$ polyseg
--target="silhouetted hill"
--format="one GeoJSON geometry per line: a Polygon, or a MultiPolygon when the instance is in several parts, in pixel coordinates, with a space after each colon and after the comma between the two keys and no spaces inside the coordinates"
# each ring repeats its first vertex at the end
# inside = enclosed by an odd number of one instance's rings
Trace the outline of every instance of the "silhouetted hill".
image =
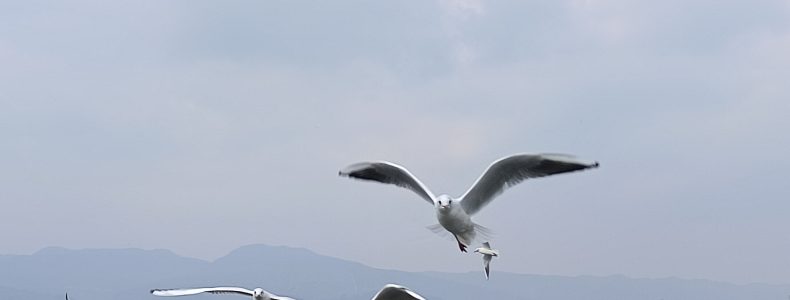
{"type": "MultiPolygon", "coordinates": [[[[766,300],[786,299],[790,292],[790,286],[758,284],[740,285],[703,280],[663,279],[634,279],[623,276],[593,277],[588,276],[570,277],[515,274],[499,272],[489,281],[484,280],[480,272],[464,273],[448,273],[428,272],[416,273],[372,268],[359,263],[320,255],[305,249],[262,245],[252,245],[242,247],[213,262],[181,257],[167,250],[113,249],[70,250],[61,248],[46,248],[32,255],[0,255],[0,300],[29,299],[63,299],[63,292],[68,290],[71,300],[128,299],[156,299],[147,292],[153,288],[170,288],[227,285],[264,288],[278,294],[287,295],[300,299],[322,299],[327,300],[370,299],[376,291],[386,283],[398,283],[408,286],[431,300],[468,299],[604,299],[608,300],[619,299],[720,299],[766,300]]],[[[206,295],[192,297],[197,300],[205,299],[230,298],[234,296],[206,295]]]]}

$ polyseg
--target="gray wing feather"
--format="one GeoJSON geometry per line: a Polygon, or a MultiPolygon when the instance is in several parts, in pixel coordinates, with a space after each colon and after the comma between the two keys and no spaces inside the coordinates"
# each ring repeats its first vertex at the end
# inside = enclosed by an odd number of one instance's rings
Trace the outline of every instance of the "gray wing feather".
{"type": "Polygon", "coordinates": [[[193,295],[202,293],[223,294],[238,294],[248,296],[252,296],[253,292],[249,290],[243,288],[233,287],[212,287],[208,288],[201,288],[179,289],[157,289],[151,290],[151,294],[158,296],[178,296],[193,295]]]}
{"type": "Polygon", "coordinates": [[[490,262],[492,258],[492,256],[488,255],[484,255],[483,257],[483,261],[485,273],[487,279],[489,278],[490,268],[490,262]]]}
{"type": "Polygon", "coordinates": [[[396,164],[384,161],[377,162],[364,162],[351,165],[339,172],[339,175],[357,179],[375,181],[383,183],[390,184],[406,188],[411,190],[433,205],[435,201],[435,198],[428,188],[423,185],[416,177],[403,167],[396,164]]]}
{"type": "Polygon", "coordinates": [[[491,164],[488,168],[462,197],[461,203],[467,214],[471,215],[477,212],[494,198],[508,188],[518,184],[526,179],[542,177],[558,174],[583,170],[598,167],[598,162],[583,162],[570,155],[558,154],[517,154],[500,159],[491,164]]]}

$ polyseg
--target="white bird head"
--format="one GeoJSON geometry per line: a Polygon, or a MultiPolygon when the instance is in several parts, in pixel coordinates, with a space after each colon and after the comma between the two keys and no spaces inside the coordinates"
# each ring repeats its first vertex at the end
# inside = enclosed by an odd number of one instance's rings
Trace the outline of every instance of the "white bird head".
{"type": "Polygon", "coordinates": [[[261,299],[263,298],[263,294],[264,292],[262,288],[255,288],[253,291],[253,298],[256,299],[261,299]]]}
{"type": "Polygon", "coordinates": [[[448,209],[452,206],[454,201],[453,200],[449,195],[444,194],[437,196],[437,200],[436,204],[437,208],[442,209],[448,209]]]}

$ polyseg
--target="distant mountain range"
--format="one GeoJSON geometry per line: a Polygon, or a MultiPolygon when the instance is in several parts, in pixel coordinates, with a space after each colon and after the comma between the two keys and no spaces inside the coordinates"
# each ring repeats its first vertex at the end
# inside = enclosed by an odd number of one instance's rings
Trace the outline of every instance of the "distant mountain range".
{"type": "MultiPolygon", "coordinates": [[[[0,300],[63,300],[67,290],[71,300],[99,300],[158,299],[148,293],[150,289],[228,285],[253,288],[261,287],[277,294],[303,299],[343,300],[370,299],[385,283],[397,283],[407,286],[431,300],[470,299],[508,299],[607,300],[626,299],[751,300],[786,300],[790,294],[790,285],[747,284],[741,285],[703,280],[665,279],[635,279],[622,276],[597,277],[585,276],[575,277],[530,275],[499,272],[487,282],[480,272],[465,273],[407,272],[372,268],[359,263],[323,256],[305,249],[262,245],[252,245],[242,247],[213,262],[182,257],[166,250],[110,249],[73,250],[61,248],[45,248],[32,255],[0,255],[0,300]]],[[[242,299],[232,295],[200,295],[188,299],[242,299]]]]}

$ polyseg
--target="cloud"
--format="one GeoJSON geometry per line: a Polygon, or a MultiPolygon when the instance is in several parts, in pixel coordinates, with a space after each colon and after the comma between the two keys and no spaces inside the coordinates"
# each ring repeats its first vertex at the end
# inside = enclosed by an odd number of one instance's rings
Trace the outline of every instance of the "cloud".
{"type": "Polygon", "coordinates": [[[529,255],[510,258],[509,270],[518,272],[702,277],[743,282],[755,280],[781,282],[788,274],[780,268],[772,273],[744,262],[780,260],[780,256],[738,250],[738,273],[719,269],[733,241],[744,240],[790,252],[771,236],[781,236],[787,220],[774,212],[786,210],[779,169],[785,164],[787,122],[785,117],[790,44],[786,2],[633,2],[612,0],[543,2],[483,1],[297,3],[276,1],[111,3],[88,1],[59,4],[45,1],[5,4],[0,21],[0,132],[2,136],[0,179],[10,188],[0,189],[1,218],[26,229],[0,228],[0,238],[10,241],[2,252],[31,252],[42,246],[129,246],[171,248],[185,254],[211,258],[245,243],[268,242],[302,246],[380,266],[414,270],[467,270],[478,267],[452,256],[419,261],[418,249],[393,249],[382,232],[410,236],[427,247],[448,246],[417,225],[433,221],[431,212],[415,213],[422,204],[406,191],[343,181],[335,177],[338,168],[363,159],[388,159],[405,164],[439,193],[461,194],[490,161],[513,152],[567,152],[602,161],[603,167],[587,174],[538,180],[507,192],[479,218],[497,231],[498,243],[529,255]],[[206,247],[200,241],[160,237],[189,236],[193,231],[224,236],[222,245],[206,247]],[[348,253],[349,233],[372,241],[365,253],[348,253]],[[312,218],[321,228],[293,220],[294,215],[312,218]],[[721,249],[721,255],[697,262],[712,249],[721,249]],[[663,258],[654,262],[639,259],[651,255],[663,258]],[[383,218],[366,212],[388,210],[383,218]],[[415,227],[403,228],[403,220],[414,221],[415,227]]]}
{"type": "Polygon", "coordinates": [[[454,17],[463,19],[471,16],[484,14],[485,10],[484,3],[479,0],[439,0],[440,5],[443,7],[446,12],[454,17]]]}

